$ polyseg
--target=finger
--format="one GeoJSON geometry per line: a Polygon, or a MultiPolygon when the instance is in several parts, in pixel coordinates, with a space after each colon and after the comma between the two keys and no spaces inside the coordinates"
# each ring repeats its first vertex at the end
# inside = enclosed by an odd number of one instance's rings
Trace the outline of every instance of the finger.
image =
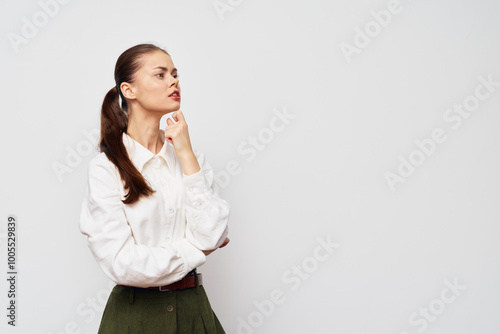
{"type": "Polygon", "coordinates": [[[169,118],[167,118],[166,123],[167,121],[167,126],[169,126],[175,123],[169,118]]]}
{"type": "Polygon", "coordinates": [[[181,121],[185,121],[184,115],[183,114],[181,110],[179,110],[174,113],[176,117],[176,120],[181,121]]]}

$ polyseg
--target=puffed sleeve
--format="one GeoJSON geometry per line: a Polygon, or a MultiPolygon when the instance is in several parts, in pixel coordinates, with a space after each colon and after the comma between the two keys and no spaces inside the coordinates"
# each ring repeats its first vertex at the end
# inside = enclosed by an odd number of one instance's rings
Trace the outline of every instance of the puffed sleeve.
{"type": "Polygon", "coordinates": [[[145,287],[166,285],[179,280],[193,269],[205,263],[206,259],[205,254],[186,239],[164,244],[160,247],[151,247],[144,245],[136,244],[125,214],[124,205],[121,200],[120,188],[122,184],[116,167],[102,153],[90,160],[88,172],[88,181],[82,205],[79,225],[81,233],[87,236],[88,245],[98,264],[108,277],[118,284],[145,287]]]}
{"type": "Polygon", "coordinates": [[[228,202],[220,197],[214,185],[214,171],[212,167],[208,162],[204,154],[197,150],[193,150],[196,156],[201,169],[196,173],[189,175],[183,174],[183,182],[186,189],[186,218],[187,222],[186,231],[186,238],[195,246],[202,250],[209,250],[218,248],[224,241],[228,233],[228,222],[230,214],[230,206],[228,202]]]}

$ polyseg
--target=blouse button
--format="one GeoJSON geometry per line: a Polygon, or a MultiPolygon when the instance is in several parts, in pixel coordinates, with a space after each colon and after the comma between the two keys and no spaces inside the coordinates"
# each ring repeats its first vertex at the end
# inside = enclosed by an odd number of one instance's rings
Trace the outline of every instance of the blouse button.
{"type": "Polygon", "coordinates": [[[171,207],[169,211],[171,212],[169,213],[174,213],[175,210],[172,208],[171,207]]]}

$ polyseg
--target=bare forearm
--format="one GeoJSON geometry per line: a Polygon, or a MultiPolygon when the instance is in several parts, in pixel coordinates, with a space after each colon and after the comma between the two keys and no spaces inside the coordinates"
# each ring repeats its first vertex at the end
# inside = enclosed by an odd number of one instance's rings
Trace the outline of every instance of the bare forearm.
{"type": "Polygon", "coordinates": [[[201,168],[195,155],[192,151],[191,151],[178,156],[179,159],[182,167],[183,173],[186,175],[191,175],[196,173],[201,170],[201,168]]]}

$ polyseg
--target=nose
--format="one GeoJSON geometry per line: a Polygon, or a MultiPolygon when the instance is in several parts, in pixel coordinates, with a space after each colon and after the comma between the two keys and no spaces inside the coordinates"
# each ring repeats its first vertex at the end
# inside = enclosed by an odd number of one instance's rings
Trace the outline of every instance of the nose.
{"type": "Polygon", "coordinates": [[[179,79],[177,78],[173,78],[172,83],[171,81],[171,86],[177,86],[179,83],[179,79]]]}

